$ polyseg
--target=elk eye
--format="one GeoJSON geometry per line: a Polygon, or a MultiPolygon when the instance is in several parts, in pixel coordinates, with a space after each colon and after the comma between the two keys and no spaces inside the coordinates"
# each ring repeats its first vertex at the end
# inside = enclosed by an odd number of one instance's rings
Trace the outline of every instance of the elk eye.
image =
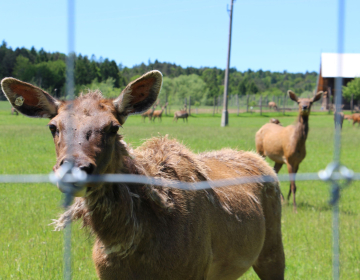
{"type": "Polygon", "coordinates": [[[112,134],[117,134],[118,131],[120,127],[119,125],[113,125],[112,127],[111,125],[109,132],[112,134]]]}
{"type": "Polygon", "coordinates": [[[57,131],[57,127],[55,125],[51,124],[50,123],[49,128],[50,130],[53,136],[54,136],[57,131]]]}

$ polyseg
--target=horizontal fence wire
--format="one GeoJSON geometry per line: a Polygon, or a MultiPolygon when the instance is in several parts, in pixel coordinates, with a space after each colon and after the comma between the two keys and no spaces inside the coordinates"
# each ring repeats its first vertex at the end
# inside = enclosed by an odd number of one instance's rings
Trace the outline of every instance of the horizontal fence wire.
{"type": "Polygon", "coordinates": [[[101,182],[108,183],[124,183],[143,184],[181,189],[184,190],[197,190],[222,187],[252,183],[283,182],[294,180],[299,181],[309,181],[320,180],[324,181],[355,180],[360,180],[360,173],[354,173],[350,170],[346,169],[343,171],[333,172],[331,173],[326,170],[322,170],[317,173],[304,173],[277,175],[277,178],[267,175],[259,176],[246,176],[220,180],[195,182],[191,183],[174,180],[169,180],[141,175],[125,174],[116,174],[90,175],[82,174],[83,178],[79,178],[79,175],[70,174],[66,174],[62,177],[57,176],[54,172],[47,175],[0,175],[0,183],[51,183],[55,184],[59,183],[74,184],[99,183],[101,182]]]}

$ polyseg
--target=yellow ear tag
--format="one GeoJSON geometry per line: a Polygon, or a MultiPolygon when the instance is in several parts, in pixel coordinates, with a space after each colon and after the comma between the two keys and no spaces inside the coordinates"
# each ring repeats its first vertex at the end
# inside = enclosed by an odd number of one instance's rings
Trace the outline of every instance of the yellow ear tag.
{"type": "Polygon", "coordinates": [[[15,102],[14,102],[16,106],[22,106],[24,102],[24,98],[21,96],[20,96],[16,98],[15,102]]]}

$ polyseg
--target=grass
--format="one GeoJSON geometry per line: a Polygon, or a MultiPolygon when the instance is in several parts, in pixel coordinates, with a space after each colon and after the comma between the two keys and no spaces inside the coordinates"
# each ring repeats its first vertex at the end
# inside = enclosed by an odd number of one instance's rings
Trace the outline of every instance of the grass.
{"type": "MultiPolygon", "coordinates": [[[[63,232],[52,232],[52,227],[47,225],[61,212],[61,194],[52,184],[0,184],[1,215],[0,213],[0,279],[63,279],[63,232]]],[[[286,260],[286,279],[332,279],[332,210],[328,203],[330,196],[328,184],[318,181],[298,182],[297,200],[298,204],[298,214],[292,213],[292,204],[283,206],[282,226],[286,260]]],[[[262,116],[255,114],[230,115],[229,126],[225,128],[220,128],[220,115],[194,115],[187,124],[180,120],[174,124],[171,117],[163,117],[163,122],[145,123],[137,116],[133,116],[128,119],[120,133],[124,135],[125,141],[136,147],[149,137],[166,134],[181,141],[196,152],[229,147],[245,150],[255,150],[254,137],[257,130],[272,117],[277,117],[286,126],[294,121],[296,113],[268,113],[262,116]]],[[[55,153],[50,132],[46,126],[48,119],[31,119],[26,117],[10,115],[10,105],[6,102],[0,102],[0,174],[16,174],[49,173],[55,161],[55,153]]],[[[359,237],[360,227],[359,182],[355,182],[341,192],[340,213],[341,279],[360,279],[360,248],[359,237]]],[[[307,157],[301,164],[299,172],[316,172],[324,168],[333,158],[333,117],[323,113],[313,113],[310,118],[310,130],[307,142],[307,157]]],[[[72,233],[73,279],[96,279],[95,269],[91,259],[93,238],[85,231],[81,230],[79,223],[74,223],[72,233]]],[[[360,153],[358,148],[360,129],[345,122],[342,134],[342,148],[341,157],[342,163],[356,172],[360,172],[358,164],[360,153]]],[[[255,273],[250,269],[241,279],[258,279],[255,273]]],[[[281,186],[283,194],[288,192],[289,184],[285,181],[281,186]]],[[[282,167],[281,174],[287,174],[286,167],[282,167]]]]}

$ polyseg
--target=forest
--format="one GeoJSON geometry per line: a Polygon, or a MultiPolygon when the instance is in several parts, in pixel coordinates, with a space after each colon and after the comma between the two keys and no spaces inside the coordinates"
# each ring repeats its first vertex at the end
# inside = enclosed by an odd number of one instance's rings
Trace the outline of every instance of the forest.
{"type": "MultiPolygon", "coordinates": [[[[75,80],[75,95],[90,89],[100,89],[105,96],[110,97],[118,96],[122,89],[131,81],[139,77],[145,72],[156,69],[162,72],[164,76],[163,86],[160,95],[160,100],[165,103],[165,99],[171,104],[182,104],[184,98],[191,96],[191,104],[212,105],[214,98],[223,95],[225,69],[203,67],[199,68],[189,67],[184,68],[178,65],[166,62],[150,61],[136,65],[130,68],[107,58],[96,58],[93,54],[90,58],[76,53],[74,74],[75,80]]],[[[65,87],[66,77],[66,55],[58,52],[50,53],[43,49],[37,50],[33,47],[29,50],[25,48],[17,48],[13,50],[4,40],[0,47],[0,79],[7,77],[13,77],[40,87],[55,97],[66,99],[65,87]]],[[[265,96],[283,96],[289,88],[299,95],[308,94],[316,88],[317,72],[296,73],[263,71],[263,70],[254,71],[250,69],[243,72],[239,71],[235,68],[231,68],[229,72],[229,95],[236,95],[240,97],[247,94],[253,94],[265,96]]],[[[5,99],[4,95],[0,93],[0,100],[5,99]]]]}

